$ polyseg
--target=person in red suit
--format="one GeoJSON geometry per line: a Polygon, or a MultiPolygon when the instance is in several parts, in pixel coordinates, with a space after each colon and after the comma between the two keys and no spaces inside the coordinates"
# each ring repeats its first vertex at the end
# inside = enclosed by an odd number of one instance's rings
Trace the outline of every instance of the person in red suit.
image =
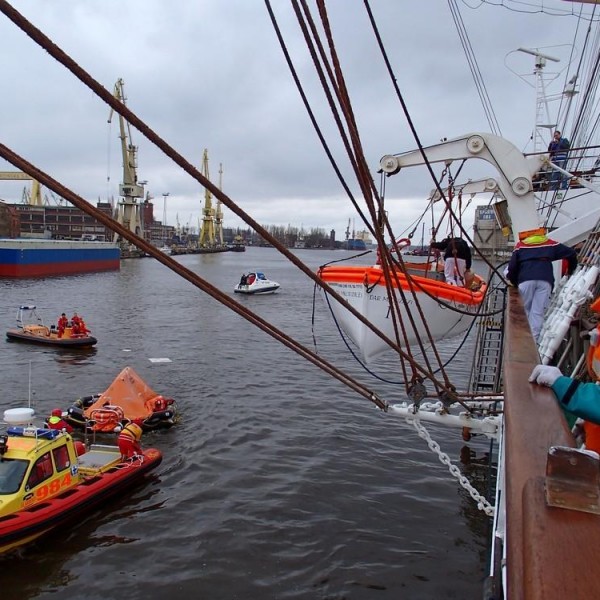
{"type": "Polygon", "coordinates": [[[58,337],[62,337],[64,333],[65,329],[68,325],[68,320],[65,313],[63,312],[59,318],[57,323],[58,337]]]}
{"type": "Polygon", "coordinates": [[[62,419],[62,410],[57,408],[53,410],[50,417],[46,421],[47,427],[51,429],[62,430],[66,430],[67,433],[72,433],[73,429],[72,426],[62,419]]]}
{"type": "Polygon", "coordinates": [[[75,335],[79,335],[81,332],[81,325],[80,327],[81,320],[76,311],[74,313],[71,319],[72,329],[72,333],[75,335]]]}
{"type": "Polygon", "coordinates": [[[118,447],[121,453],[121,459],[126,460],[138,455],[142,454],[142,448],[140,442],[143,430],[138,420],[130,422],[123,428],[119,434],[117,441],[118,447]]]}
{"type": "Polygon", "coordinates": [[[80,316],[79,317],[79,322],[78,320],[79,329],[79,333],[82,335],[86,335],[90,332],[89,331],[86,326],[84,319],[80,316]]]}

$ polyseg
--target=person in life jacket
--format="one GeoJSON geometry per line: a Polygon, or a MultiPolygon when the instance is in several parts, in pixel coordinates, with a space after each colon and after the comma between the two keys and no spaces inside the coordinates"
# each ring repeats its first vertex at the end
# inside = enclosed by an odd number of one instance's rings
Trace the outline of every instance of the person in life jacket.
{"type": "Polygon", "coordinates": [[[84,319],[80,316],[78,321],[79,327],[79,333],[82,335],[86,335],[90,332],[89,331],[86,326],[84,319]]]}
{"type": "Polygon", "coordinates": [[[73,335],[77,335],[81,333],[80,321],[81,321],[79,316],[78,315],[75,311],[71,319],[72,329],[73,335]]]}
{"type": "Polygon", "coordinates": [[[53,410],[50,417],[46,419],[46,424],[49,429],[61,430],[65,430],[69,433],[72,433],[73,429],[72,426],[62,419],[62,412],[59,408],[53,410]]]}
{"type": "Polygon", "coordinates": [[[137,420],[129,423],[122,429],[118,436],[117,442],[119,450],[121,454],[121,459],[126,460],[142,453],[142,449],[140,441],[143,431],[137,420]]]}
{"type": "Polygon", "coordinates": [[[567,263],[566,275],[570,275],[575,271],[577,264],[577,255],[574,249],[548,238],[544,228],[519,232],[519,241],[516,245],[509,262],[506,275],[511,284],[518,288],[523,300],[526,315],[534,338],[537,343],[543,324],[544,314],[548,304],[554,284],[554,276],[552,262],[557,260],[566,259],[567,263]]]}
{"type": "Polygon", "coordinates": [[[57,323],[58,337],[62,337],[66,328],[68,325],[68,320],[65,313],[63,312],[59,318],[57,323]]]}

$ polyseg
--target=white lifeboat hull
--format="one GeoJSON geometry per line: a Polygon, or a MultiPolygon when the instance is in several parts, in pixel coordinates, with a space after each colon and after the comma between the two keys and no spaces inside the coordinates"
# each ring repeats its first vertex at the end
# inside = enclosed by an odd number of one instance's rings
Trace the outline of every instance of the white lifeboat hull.
{"type": "MultiPolygon", "coordinates": [[[[406,297],[408,306],[404,305],[398,287],[394,282],[394,288],[400,308],[400,318],[404,326],[409,344],[414,344],[419,336],[427,343],[427,332],[410,289],[409,279],[414,289],[428,329],[435,341],[461,334],[472,324],[484,296],[485,284],[476,292],[432,279],[417,276],[409,278],[398,272],[398,279],[406,297]],[[409,317],[409,310],[415,322],[414,328],[409,317]],[[454,311],[450,308],[456,308],[462,312],[454,311]]],[[[333,266],[321,268],[318,275],[346,300],[359,313],[391,340],[395,339],[394,329],[385,281],[380,267],[333,266]]],[[[335,299],[328,296],[326,300],[338,325],[357,347],[364,361],[368,363],[391,347],[335,299]]]]}

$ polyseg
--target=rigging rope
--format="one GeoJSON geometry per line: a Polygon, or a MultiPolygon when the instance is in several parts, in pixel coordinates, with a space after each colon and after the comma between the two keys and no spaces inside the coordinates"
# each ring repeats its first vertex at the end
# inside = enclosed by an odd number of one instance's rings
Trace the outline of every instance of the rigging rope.
{"type": "MultiPolygon", "coordinates": [[[[431,379],[438,388],[452,395],[455,391],[438,380],[426,369],[420,365],[395,342],[388,338],[339,294],[324,282],[307,266],[201,173],[180,154],[159,136],[134,113],[83,69],[68,55],[17,11],[5,0],[0,0],[0,11],[54,58],[69,70],[83,83],[102,99],[177,164],[252,228],[325,291],[339,302],[354,316],[406,360],[414,371],[431,379]]],[[[385,410],[386,404],[373,392],[283,333],[178,263],[135,234],[128,230],[5,146],[0,144],[0,155],[15,166],[26,172],[47,187],[68,200],[74,205],[174,271],[278,340],[385,410]]]]}
{"type": "Polygon", "coordinates": [[[449,7],[459,36],[460,41],[466,56],[482,106],[492,132],[496,135],[501,135],[501,131],[490,99],[480,70],[474,53],[458,6],[456,0],[448,0],[449,7]]]}
{"type": "Polygon", "coordinates": [[[375,404],[384,411],[388,405],[372,391],[343,372],[265,320],[234,300],[229,296],[172,258],[101,211],[2,144],[0,144],[0,156],[67,200],[84,212],[111,229],[188,281],[250,322],[278,341],[285,345],[375,404]]]}
{"type": "Polygon", "coordinates": [[[317,284],[344,306],[349,312],[418,370],[422,369],[398,344],[390,339],[354,308],[339,294],[323,281],[293,253],[203,175],[187,160],[159,136],[134,113],[83,69],[68,55],[56,45],[42,32],[34,26],[5,0],[0,0],[0,11],[4,14],[56,60],[62,64],[106,103],[122,116],[159,149],[218,199],[317,284]]]}

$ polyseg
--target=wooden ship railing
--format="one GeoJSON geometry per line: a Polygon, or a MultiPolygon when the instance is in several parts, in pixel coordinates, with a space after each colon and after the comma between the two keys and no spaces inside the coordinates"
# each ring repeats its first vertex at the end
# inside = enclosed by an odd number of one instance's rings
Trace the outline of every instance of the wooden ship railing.
{"type": "MultiPolygon", "coordinates": [[[[506,516],[507,588],[503,596],[510,600],[552,600],[600,598],[600,515],[571,509],[548,506],[545,496],[548,452],[551,446],[575,446],[573,437],[553,393],[549,388],[528,383],[528,378],[534,366],[540,362],[536,346],[530,332],[520,296],[515,288],[510,288],[505,326],[505,346],[504,353],[506,516]]],[[[598,473],[591,477],[588,471],[587,483],[598,492],[598,473]]]]}

